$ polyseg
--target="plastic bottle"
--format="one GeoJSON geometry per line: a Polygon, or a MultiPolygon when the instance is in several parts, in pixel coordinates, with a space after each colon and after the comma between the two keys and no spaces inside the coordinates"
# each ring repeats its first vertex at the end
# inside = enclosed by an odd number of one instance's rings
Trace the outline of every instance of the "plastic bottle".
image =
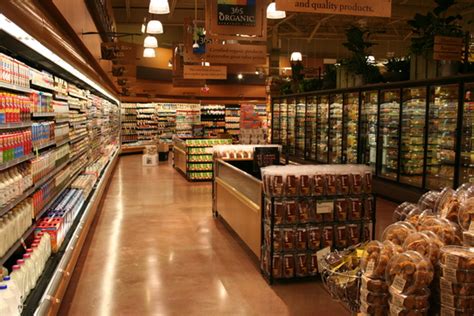
{"type": "Polygon", "coordinates": [[[26,272],[28,276],[28,283],[27,285],[28,293],[33,289],[36,284],[36,279],[35,264],[31,258],[31,254],[27,253],[23,254],[23,258],[26,271],[26,272]]]}
{"type": "Polygon", "coordinates": [[[15,300],[16,300],[11,292],[10,290],[9,292],[8,286],[3,284],[4,285],[0,285],[0,315],[15,315],[15,316],[19,314],[17,310],[15,308],[15,300]]]}
{"type": "Polygon", "coordinates": [[[3,284],[8,286],[7,287],[8,291],[10,291],[13,295],[15,297],[15,301],[16,309],[17,314],[21,314],[23,306],[21,302],[21,296],[20,291],[16,283],[12,280],[10,276],[5,276],[3,279],[3,284]]]}
{"type": "Polygon", "coordinates": [[[20,265],[15,265],[12,267],[12,271],[10,275],[12,281],[13,280],[14,281],[18,288],[20,295],[20,301],[23,302],[26,297],[25,296],[25,277],[20,265]]]}

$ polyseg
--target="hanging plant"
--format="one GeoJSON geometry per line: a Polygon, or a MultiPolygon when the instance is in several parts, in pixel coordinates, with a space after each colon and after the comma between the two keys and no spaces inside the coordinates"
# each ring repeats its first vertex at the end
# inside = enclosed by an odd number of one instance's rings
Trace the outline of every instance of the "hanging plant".
{"type": "Polygon", "coordinates": [[[460,22],[462,19],[462,15],[447,15],[448,10],[457,2],[454,0],[434,0],[437,6],[430,12],[424,15],[420,14],[416,14],[413,19],[408,21],[408,25],[412,28],[412,32],[416,36],[412,37],[410,49],[413,54],[420,55],[428,55],[433,52],[435,36],[463,37],[464,34],[460,22]]]}

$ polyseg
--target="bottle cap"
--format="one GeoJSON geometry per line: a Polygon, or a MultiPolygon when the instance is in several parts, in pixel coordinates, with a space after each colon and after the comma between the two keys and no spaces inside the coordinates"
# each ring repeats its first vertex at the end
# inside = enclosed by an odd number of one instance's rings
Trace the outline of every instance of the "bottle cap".
{"type": "Polygon", "coordinates": [[[33,249],[31,248],[29,248],[25,251],[28,253],[32,253],[33,251],[33,249]]]}
{"type": "Polygon", "coordinates": [[[23,264],[24,264],[24,260],[22,259],[18,259],[17,262],[18,265],[23,264]]]}
{"type": "Polygon", "coordinates": [[[11,279],[11,277],[10,276],[6,276],[2,279],[5,281],[10,281],[11,279]]]}
{"type": "Polygon", "coordinates": [[[31,256],[31,255],[27,253],[28,254],[24,254],[23,257],[23,258],[27,259],[25,258],[30,258],[31,256]]]}
{"type": "Polygon", "coordinates": [[[12,268],[12,270],[19,270],[20,268],[20,266],[18,265],[13,265],[12,268]]]}
{"type": "Polygon", "coordinates": [[[0,285],[0,290],[6,290],[7,289],[7,285],[0,285]]]}

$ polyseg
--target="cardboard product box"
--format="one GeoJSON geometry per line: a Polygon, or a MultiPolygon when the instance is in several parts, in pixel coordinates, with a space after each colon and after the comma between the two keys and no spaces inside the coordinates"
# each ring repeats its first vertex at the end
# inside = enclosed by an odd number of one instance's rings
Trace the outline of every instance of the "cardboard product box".
{"type": "Polygon", "coordinates": [[[145,166],[157,166],[158,162],[158,155],[154,154],[156,155],[143,155],[142,158],[142,165],[145,166]]]}
{"type": "Polygon", "coordinates": [[[157,146],[153,145],[146,145],[143,154],[146,155],[156,155],[158,151],[158,150],[157,146]]]}
{"type": "Polygon", "coordinates": [[[56,218],[45,218],[38,223],[36,230],[39,231],[43,231],[47,232],[50,236],[51,240],[51,248],[54,253],[58,251],[64,239],[66,233],[64,229],[63,218],[58,217],[56,218]]]}

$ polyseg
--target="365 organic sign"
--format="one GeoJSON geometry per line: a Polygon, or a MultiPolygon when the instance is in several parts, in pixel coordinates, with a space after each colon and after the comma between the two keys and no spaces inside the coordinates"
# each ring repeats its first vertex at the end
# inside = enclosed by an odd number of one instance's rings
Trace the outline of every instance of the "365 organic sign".
{"type": "Polygon", "coordinates": [[[336,14],[345,15],[366,16],[391,17],[392,0],[276,0],[276,6],[278,10],[282,10],[296,12],[320,13],[327,14],[336,14]]]}
{"type": "Polygon", "coordinates": [[[245,26],[256,26],[256,0],[217,0],[217,24],[220,25],[245,26]]]}

